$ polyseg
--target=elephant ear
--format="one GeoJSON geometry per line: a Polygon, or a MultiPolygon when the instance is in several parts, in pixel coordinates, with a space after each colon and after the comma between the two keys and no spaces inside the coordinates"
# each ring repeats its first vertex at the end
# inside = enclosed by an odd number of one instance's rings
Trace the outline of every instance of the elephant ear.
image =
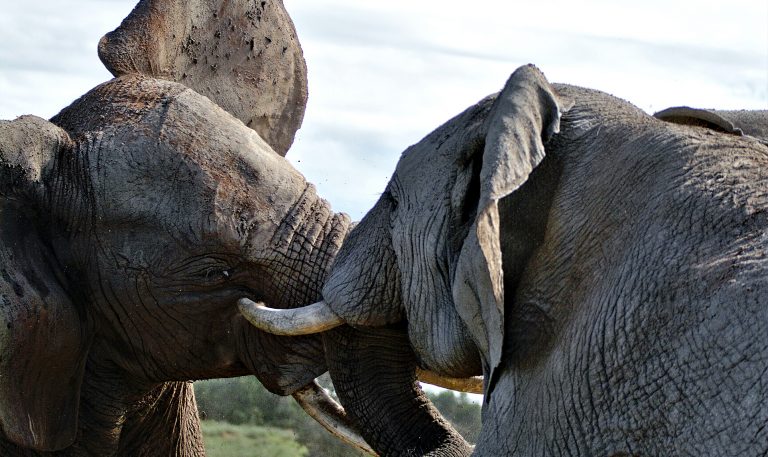
{"type": "Polygon", "coordinates": [[[47,121],[33,116],[25,116],[13,121],[0,121],[0,428],[6,437],[22,447],[43,451],[59,450],[71,445],[76,436],[79,399],[89,339],[85,330],[85,321],[73,305],[62,285],[63,275],[41,231],[40,219],[48,216],[38,207],[45,198],[45,180],[51,173],[58,156],[71,150],[72,144],[65,132],[47,121]]]}
{"type": "Polygon", "coordinates": [[[98,48],[100,58],[110,72],[117,77],[128,74],[140,74],[181,83],[206,96],[256,131],[275,151],[284,156],[292,143],[295,134],[302,122],[307,99],[306,66],[294,26],[283,5],[281,0],[256,1],[246,0],[209,1],[205,0],[141,0],[119,27],[102,38],[98,48]]]}
{"type": "Polygon", "coordinates": [[[764,144],[768,144],[768,110],[717,110],[701,109],[681,106],[666,109],[655,113],[653,117],[669,122],[685,125],[703,126],[715,130],[738,135],[748,135],[756,138],[764,144]]]}
{"type": "Polygon", "coordinates": [[[475,218],[459,254],[452,290],[454,302],[460,315],[467,325],[484,359],[486,399],[488,399],[494,384],[494,372],[501,362],[504,336],[504,295],[500,228],[499,201],[521,187],[533,170],[545,157],[545,144],[559,129],[559,120],[564,107],[542,73],[533,66],[524,66],[514,72],[495,101],[486,121],[486,132],[479,186],[480,195],[475,218]]]}

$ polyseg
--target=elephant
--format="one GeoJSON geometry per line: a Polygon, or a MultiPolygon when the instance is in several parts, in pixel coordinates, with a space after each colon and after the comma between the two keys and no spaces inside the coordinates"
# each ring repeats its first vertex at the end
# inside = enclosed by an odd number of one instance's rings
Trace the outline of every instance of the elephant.
{"type": "MultiPolygon", "coordinates": [[[[311,306],[315,315],[329,316],[324,328],[348,324],[324,335],[329,368],[339,399],[379,455],[557,456],[562,455],[760,455],[768,452],[767,404],[768,338],[768,149],[765,135],[768,112],[730,112],[681,108],[652,117],[629,103],[596,90],[549,82],[535,66],[517,68],[500,93],[483,99],[405,151],[380,199],[348,236],[322,289],[323,300],[311,306]],[[424,407],[411,388],[416,368],[427,368],[445,376],[484,376],[482,431],[473,450],[454,437],[449,427],[424,407]]],[[[259,325],[277,319],[283,311],[263,307],[245,308],[251,322],[259,325]]],[[[293,309],[295,327],[301,330],[305,310],[293,309]]]]}
{"type": "Polygon", "coordinates": [[[322,282],[351,225],[347,215],[335,212],[283,157],[301,123],[306,99],[306,68],[293,26],[280,1],[214,3],[147,0],[141,1],[121,26],[101,40],[98,54],[116,78],[93,89],[48,121],[31,115],[0,123],[0,298],[0,456],[97,456],[128,455],[201,456],[205,454],[191,380],[254,374],[274,394],[293,395],[306,410],[329,426],[350,434],[349,424],[312,380],[327,370],[320,336],[283,337],[256,330],[237,312],[236,299],[243,295],[287,308],[319,300],[322,282]]]}

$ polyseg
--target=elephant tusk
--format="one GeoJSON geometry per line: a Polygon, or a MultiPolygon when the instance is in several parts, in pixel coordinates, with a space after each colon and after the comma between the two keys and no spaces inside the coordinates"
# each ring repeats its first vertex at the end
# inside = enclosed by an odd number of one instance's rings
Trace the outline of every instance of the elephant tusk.
{"type": "Polygon", "coordinates": [[[268,308],[262,303],[257,303],[245,298],[238,300],[238,307],[242,315],[253,325],[262,330],[276,335],[295,336],[319,333],[344,324],[343,320],[331,310],[324,300],[304,307],[292,309],[280,309],[268,308]]]}
{"type": "Polygon", "coordinates": [[[371,455],[377,455],[354,428],[344,409],[321,387],[314,381],[292,394],[295,400],[305,412],[332,434],[352,447],[371,455]]]}
{"type": "Polygon", "coordinates": [[[483,377],[478,376],[466,378],[457,378],[445,377],[428,370],[417,369],[417,376],[419,381],[445,388],[450,390],[478,394],[483,394],[483,377]]]}

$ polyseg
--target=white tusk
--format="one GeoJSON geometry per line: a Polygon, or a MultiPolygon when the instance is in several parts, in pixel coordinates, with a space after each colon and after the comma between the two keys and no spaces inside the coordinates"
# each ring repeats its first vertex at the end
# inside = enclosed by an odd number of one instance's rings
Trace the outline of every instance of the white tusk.
{"type": "Polygon", "coordinates": [[[280,309],[268,308],[262,303],[257,303],[245,298],[238,300],[238,307],[242,315],[253,325],[262,330],[276,335],[295,336],[319,333],[344,324],[343,320],[331,310],[324,300],[304,307],[292,309],[280,309]]]}
{"type": "Polygon", "coordinates": [[[352,447],[371,455],[377,455],[353,427],[343,408],[320,387],[317,383],[313,381],[301,389],[292,394],[293,398],[304,410],[310,416],[332,434],[352,447]]]}
{"type": "Polygon", "coordinates": [[[417,376],[420,381],[437,386],[456,391],[478,394],[483,394],[483,377],[455,378],[441,376],[431,371],[419,369],[417,369],[417,376]]]}

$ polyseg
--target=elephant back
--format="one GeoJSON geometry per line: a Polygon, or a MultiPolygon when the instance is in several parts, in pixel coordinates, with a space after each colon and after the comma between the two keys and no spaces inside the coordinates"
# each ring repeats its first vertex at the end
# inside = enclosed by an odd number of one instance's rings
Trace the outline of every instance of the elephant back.
{"type": "Polygon", "coordinates": [[[768,110],[717,110],[693,108],[685,106],[664,109],[654,114],[656,118],[669,122],[684,125],[690,125],[704,127],[723,132],[738,135],[749,135],[768,145],[768,110]]]}

